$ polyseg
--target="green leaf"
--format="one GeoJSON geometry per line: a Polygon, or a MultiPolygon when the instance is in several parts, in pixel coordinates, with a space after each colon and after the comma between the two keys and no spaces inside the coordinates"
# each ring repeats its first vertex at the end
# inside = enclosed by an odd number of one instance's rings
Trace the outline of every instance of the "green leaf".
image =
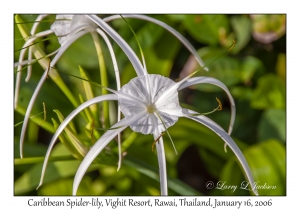
{"type": "MultiPolygon", "coordinates": [[[[82,156],[71,142],[68,137],[66,133],[64,133],[59,136],[59,139],[64,146],[70,151],[72,155],[78,159],[82,159],[83,156],[82,156]]],[[[53,124],[55,129],[56,129],[60,126],[59,125],[56,121],[56,120],[52,118],[53,124]]]]}
{"type": "MultiPolygon", "coordinates": [[[[39,195],[44,196],[67,196],[72,195],[73,179],[74,178],[62,178],[64,179],[59,179],[44,185],[43,186],[38,192],[39,195]]],[[[97,180],[93,181],[90,177],[86,176],[85,175],[82,180],[79,187],[77,192],[77,196],[92,196],[101,195],[105,188],[105,185],[97,180]]]]}
{"type": "MultiPolygon", "coordinates": [[[[277,195],[286,195],[286,156],[285,147],[280,143],[276,140],[269,140],[264,142],[254,145],[243,151],[243,152],[253,174],[257,187],[259,195],[266,195],[270,196],[277,195]],[[263,188],[263,186],[270,186],[268,187],[263,188]]],[[[222,194],[229,195],[244,195],[249,194],[251,189],[250,185],[246,188],[245,186],[247,185],[243,176],[238,164],[237,165],[236,159],[230,159],[224,167],[220,176],[219,180],[226,181],[226,185],[236,185],[238,189],[234,193],[230,190],[224,190],[222,194]],[[247,189],[241,189],[242,186],[247,189]]]]}
{"type": "Polygon", "coordinates": [[[254,91],[254,92],[251,99],[251,107],[255,109],[268,109],[272,108],[279,109],[284,109],[286,105],[285,104],[286,96],[285,89],[286,89],[284,84],[282,80],[277,76],[273,74],[267,74],[269,75],[265,75],[258,80],[258,84],[254,91]]]}
{"type": "MultiPolygon", "coordinates": [[[[25,141],[23,145],[23,151],[24,157],[34,157],[41,156],[45,154],[47,149],[46,148],[44,145],[38,144],[29,144],[25,141]]],[[[20,144],[19,137],[15,137],[14,140],[14,158],[19,158],[20,152],[20,144]]]]}
{"type": "Polygon", "coordinates": [[[258,58],[250,56],[247,56],[243,61],[241,67],[240,76],[242,81],[247,85],[251,85],[251,80],[256,72],[263,67],[263,65],[261,61],[258,58]]]}
{"type": "MultiPolygon", "coordinates": [[[[64,120],[64,117],[59,110],[53,110],[57,115],[58,118],[61,124],[64,120]]],[[[71,121],[67,127],[69,127],[72,131],[76,133],[76,131],[74,123],[71,121]]]]}
{"type": "MultiPolygon", "coordinates": [[[[199,154],[203,163],[205,166],[205,170],[207,170],[211,176],[212,175],[214,178],[218,179],[220,172],[225,163],[226,160],[225,160],[217,155],[211,151],[200,147],[199,150],[199,154]]],[[[230,150],[229,148],[228,150],[230,150]]]]}
{"type": "MultiPolygon", "coordinates": [[[[74,161],[49,162],[47,168],[44,183],[45,184],[63,177],[69,177],[75,175],[76,172],[81,162],[81,161],[74,160],[74,161]]],[[[38,164],[37,164],[32,167],[26,172],[17,180],[16,181],[14,187],[14,194],[17,195],[21,195],[35,189],[38,186],[42,169],[42,163],[38,164]]],[[[88,170],[88,171],[95,170],[98,166],[92,165],[88,170]]]]}
{"type": "MultiPolygon", "coordinates": [[[[78,139],[77,134],[73,131],[75,131],[75,127],[70,125],[66,126],[64,130],[67,135],[67,136],[72,144],[80,154],[80,155],[84,157],[87,153],[88,152],[88,148],[78,139]]],[[[64,117],[63,116],[58,110],[54,110],[54,111],[57,115],[61,123],[64,121],[64,117]]]]}
{"type": "Polygon", "coordinates": [[[278,139],[284,142],[286,141],[286,112],[285,110],[275,109],[269,109],[264,112],[258,126],[258,137],[260,141],[262,141],[273,138],[278,139]]]}
{"type": "Polygon", "coordinates": [[[225,15],[186,15],[185,19],[183,23],[186,29],[193,37],[194,38],[201,43],[209,44],[212,45],[216,45],[219,41],[220,37],[220,33],[221,31],[228,32],[229,28],[229,24],[228,17],[225,15]]]}
{"type": "MultiPolygon", "coordinates": [[[[93,99],[94,97],[93,91],[90,83],[86,81],[82,80],[84,81],[82,81],[83,85],[87,100],[93,99]]],[[[80,75],[83,79],[90,80],[87,74],[81,66],[79,66],[80,75]]],[[[98,105],[94,104],[89,107],[92,112],[93,113],[96,118],[97,116],[97,106],[98,105]]]]}
{"type": "Polygon", "coordinates": [[[229,52],[236,54],[237,53],[246,46],[249,41],[251,37],[251,22],[248,16],[242,16],[238,15],[240,16],[234,16],[230,18],[230,22],[232,26],[233,30],[235,34],[236,43],[235,47],[229,52]]]}
{"type": "Polygon", "coordinates": [[[215,183],[214,193],[218,195],[249,195],[250,193],[249,191],[240,189],[241,184],[245,179],[237,161],[236,158],[231,158],[224,166],[221,172],[217,183],[215,183]],[[225,190],[222,190],[223,186],[234,186],[237,188],[235,189],[233,188],[225,190]]]}
{"type": "Polygon", "coordinates": [[[253,90],[251,88],[247,87],[233,87],[231,90],[231,92],[232,96],[236,99],[243,100],[247,100],[247,101],[251,99],[253,92],[253,90]]]}

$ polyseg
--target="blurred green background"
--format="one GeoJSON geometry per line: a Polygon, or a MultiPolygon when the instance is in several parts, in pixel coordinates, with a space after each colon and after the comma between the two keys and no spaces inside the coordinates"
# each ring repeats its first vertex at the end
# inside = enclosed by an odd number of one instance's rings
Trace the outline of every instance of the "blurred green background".
{"type": "MultiPolygon", "coordinates": [[[[271,15],[179,15],[148,15],[164,22],[177,30],[190,41],[206,64],[221,56],[208,66],[209,72],[201,71],[196,76],[209,76],[220,80],[227,86],[235,100],[237,113],[234,127],[231,135],[246,157],[258,186],[270,186],[270,189],[258,189],[259,195],[286,195],[286,16],[281,14],[271,15]],[[232,40],[236,40],[236,45],[230,52],[223,54],[232,44],[232,40]]],[[[102,104],[97,104],[95,113],[89,109],[76,117],[68,131],[62,135],[52,154],[52,159],[47,168],[44,184],[39,190],[35,190],[39,181],[43,159],[50,140],[57,126],[75,107],[51,79],[47,79],[32,110],[32,116],[43,111],[43,101],[46,106],[46,122],[42,113],[29,121],[24,146],[24,159],[20,160],[19,151],[20,125],[14,128],[14,195],[71,195],[73,180],[82,156],[70,142],[79,140],[84,148],[91,146],[102,133],[102,104]],[[94,137],[90,132],[94,128],[94,137]]],[[[243,172],[235,156],[230,149],[225,153],[223,147],[224,142],[214,133],[202,125],[187,119],[180,119],[169,131],[178,152],[177,156],[168,137],[164,137],[168,173],[169,195],[253,195],[250,191],[242,189],[233,190],[207,189],[205,184],[210,180],[216,185],[220,181],[226,185],[235,185],[239,188],[245,179],[243,172]]],[[[152,152],[153,136],[134,133],[128,128],[122,133],[123,149],[125,155],[121,169],[117,173],[117,144],[113,140],[97,158],[91,166],[81,182],[77,195],[160,195],[160,190],[156,152],[152,152]]],[[[187,75],[199,67],[187,49],[171,34],[159,26],[142,20],[128,19],[129,23],[137,35],[145,56],[148,72],[154,74],[160,74],[171,78],[176,81],[187,75]]],[[[87,89],[81,80],[61,72],[65,72],[83,77],[83,70],[89,79],[100,84],[99,62],[91,35],[87,34],[78,40],[69,48],[56,65],[62,78],[73,94],[79,104],[87,99],[87,89]],[[84,69],[80,72],[79,65],[84,69]]],[[[221,100],[224,109],[208,116],[227,131],[230,119],[230,103],[225,93],[219,88],[212,85],[197,85],[179,92],[181,105],[202,113],[211,111],[217,106],[216,97],[221,100]]],[[[23,121],[25,111],[34,90],[44,71],[37,62],[33,67],[33,73],[29,83],[25,82],[26,68],[23,73],[18,107],[14,116],[14,124],[23,121]]],[[[137,75],[131,64],[118,45],[112,41],[121,75],[122,86],[137,75]]],[[[128,43],[139,57],[139,51],[137,43],[127,24],[121,19],[109,23],[128,43]]],[[[108,77],[108,87],[116,89],[115,75],[107,46],[101,38],[101,45],[108,77]]],[[[60,46],[55,36],[51,35],[48,39],[37,44],[48,55],[60,46]]],[[[14,62],[18,61],[19,53],[24,43],[17,24],[15,24],[14,62]]],[[[38,31],[48,30],[55,19],[55,15],[50,15],[40,24],[38,31]]],[[[110,102],[109,107],[110,125],[116,122],[117,106],[116,102],[110,102]]],[[[18,15],[29,30],[37,15],[18,15]]],[[[94,96],[101,95],[101,89],[94,85],[90,85],[94,96]]],[[[109,15],[98,15],[103,18],[109,15]]]]}

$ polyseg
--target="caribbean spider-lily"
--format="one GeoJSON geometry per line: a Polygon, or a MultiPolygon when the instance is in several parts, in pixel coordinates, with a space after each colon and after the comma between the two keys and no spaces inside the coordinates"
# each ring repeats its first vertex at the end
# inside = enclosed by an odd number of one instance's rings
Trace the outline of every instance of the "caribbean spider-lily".
{"type": "MultiPolygon", "coordinates": [[[[248,165],[242,153],[228,134],[219,126],[208,118],[193,111],[181,108],[178,98],[178,91],[188,86],[196,84],[207,83],[217,85],[226,91],[230,99],[234,116],[234,102],[228,90],[223,83],[213,78],[199,77],[190,78],[194,73],[177,83],[165,77],[158,75],[149,75],[146,70],[145,65],[143,67],[134,57],[134,65],[137,72],[138,76],[125,85],[120,90],[116,91],[106,88],[114,94],[99,96],[84,103],[74,110],[59,127],[52,139],[45,158],[40,185],[42,184],[47,162],[52,148],[57,138],[64,129],[67,124],[82,110],[90,105],[108,100],[118,100],[121,111],[125,117],[113,126],[112,129],[105,132],[90,150],[82,162],[75,176],[73,188],[73,194],[75,195],[80,182],[84,174],[89,166],[96,157],[112,139],[129,125],[133,131],[145,134],[152,134],[156,143],[157,152],[160,172],[161,192],[162,195],[167,195],[167,188],[166,167],[163,140],[161,133],[171,126],[175,124],[179,117],[185,117],[198,122],[206,126],[218,134],[233,151],[236,155],[244,169],[252,187],[254,181],[248,165]]],[[[89,18],[101,27],[104,22],[96,16],[90,14],[89,18]]],[[[118,35],[110,32],[110,28],[104,29],[117,43],[118,35]]],[[[231,131],[234,117],[231,121],[229,134],[231,131]]]]}

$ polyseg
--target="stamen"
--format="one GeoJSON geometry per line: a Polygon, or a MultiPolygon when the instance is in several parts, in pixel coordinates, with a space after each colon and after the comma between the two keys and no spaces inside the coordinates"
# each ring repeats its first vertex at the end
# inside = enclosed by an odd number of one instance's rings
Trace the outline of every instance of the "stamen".
{"type": "Polygon", "coordinates": [[[217,97],[216,99],[219,105],[216,109],[219,108],[218,110],[220,110],[221,112],[222,108],[222,103],[221,102],[217,97]]]}
{"type": "Polygon", "coordinates": [[[236,43],[235,39],[234,41],[233,39],[233,44],[231,46],[228,50],[228,52],[233,49],[236,43]]]}
{"type": "Polygon", "coordinates": [[[146,65],[143,52],[141,46],[137,37],[134,31],[126,19],[121,15],[120,15],[122,18],[126,23],[132,32],[136,40],[141,54],[142,60],[144,67],[145,71],[146,69],[146,65]]]}
{"type": "MultiPolygon", "coordinates": [[[[41,112],[37,114],[30,117],[30,119],[35,117],[43,113],[44,112],[41,112]]],[[[25,121],[22,121],[18,123],[13,126],[16,127],[24,122],[25,121]]]]}
{"type": "Polygon", "coordinates": [[[90,133],[92,141],[95,142],[94,135],[93,136],[95,126],[94,125],[94,118],[92,118],[92,123],[91,128],[92,126],[91,131],[91,133],[90,133]]]}
{"type": "Polygon", "coordinates": [[[161,137],[166,133],[164,132],[162,132],[160,136],[153,142],[152,147],[152,153],[154,150],[154,146],[156,143],[156,142],[160,143],[158,142],[161,137]]]}
{"type": "Polygon", "coordinates": [[[178,154],[176,148],[170,135],[168,131],[164,122],[163,121],[163,120],[158,112],[155,112],[161,121],[164,127],[166,132],[167,132],[168,136],[170,139],[176,154],[177,156],[178,154]]]}
{"type": "Polygon", "coordinates": [[[45,77],[49,78],[48,75],[49,73],[51,60],[49,58],[49,62],[46,74],[47,76],[45,77]]]}
{"type": "Polygon", "coordinates": [[[46,107],[44,101],[43,103],[44,117],[43,123],[42,121],[39,125],[40,127],[46,120],[46,107]]]}
{"type": "MultiPolygon", "coordinates": [[[[50,38],[45,38],[39,41],[34,42],[31,44],[16,50],[13,52],[17,52],[28,48],[39,43],[52,39],[50,38]]],[[[54,38],[53,36],[52,38],[54,38]]]]}
{"type": "Polygon", "coordinates": [[[216,111],[221,111],[222,109],[222,105],[221,101],[217,98],[216,99],[218,103],[218,106],[213,110],[209,112],[197,114],[192,114],[188,116],[198,116],[211,114],[215,112],[216,111]]]}

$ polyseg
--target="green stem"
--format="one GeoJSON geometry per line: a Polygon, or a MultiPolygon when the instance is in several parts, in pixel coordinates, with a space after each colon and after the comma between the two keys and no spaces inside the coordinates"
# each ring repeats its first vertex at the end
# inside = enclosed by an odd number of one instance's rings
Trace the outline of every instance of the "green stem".
{"type": "MultiPolygon", "coordinates": [[[[29,158],[15,158],[14,161],[14,165],[19,165],[32,164],[39,163],[44,161],[45,157],[31,157],[29,158]]],[[[74,160],[74,157],[72,156],[53,156],[49,158],[49,162],[61,161],[68,160],[74,160]]]]}
{"type": "MultiPolygon", "coordinates": [[[[98,57],[100,70],[101,84],[102,85],[106,87],[108,87],[108,82],[105,64],[103,55],[100,42],[98,35],[94,32],[91,33],[93,39],[98,57]]],[[[109,112],[109,105],[108,101],[104,101],[102,106],[103,108],[102,107],[103,116],[104,128],[108,128],[110,127],[109,112]]],[[[105,89],[102,89],[102,95],[105,95],[109,92],[105,89]]]]}

